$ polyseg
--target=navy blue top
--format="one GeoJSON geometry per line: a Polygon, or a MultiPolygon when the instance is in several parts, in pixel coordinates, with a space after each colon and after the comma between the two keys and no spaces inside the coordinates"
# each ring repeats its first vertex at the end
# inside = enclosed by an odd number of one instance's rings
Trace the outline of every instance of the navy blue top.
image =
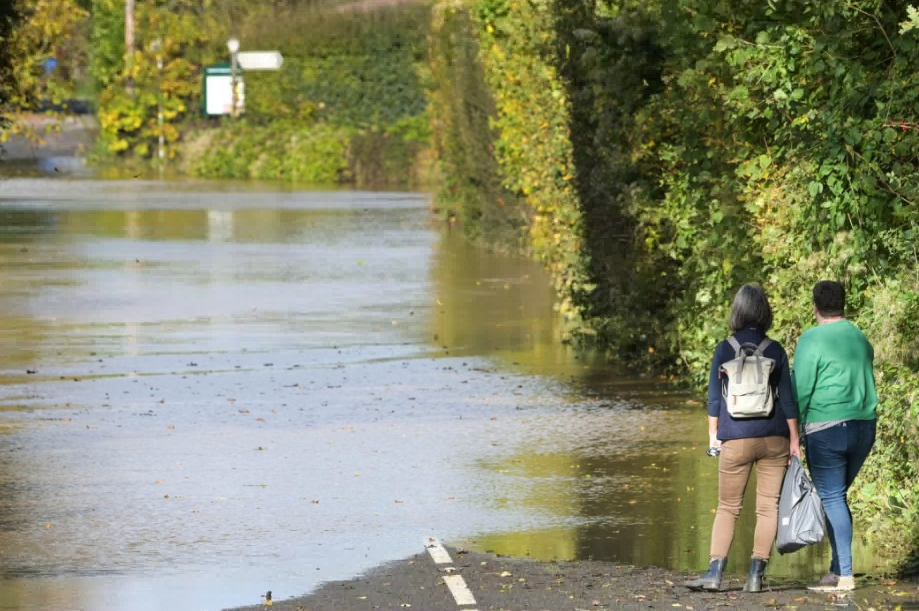
{"type": "MultiPolygon", "coordinates": [[[[777,394],[775,406],[769,417],[735,419],[728,413],[726,400],[723,395],[722,386],[727,381],[723,377],[719,379],[718,372],[722,364],[737,357],[734,349],[725,339],[715,349],[710,376],[708,410],[710,416],[719,418],[717,438],[722,441],[737,439],[773,436],[789,436],[789,429],[786,419],[798,419],[798,413],[792,394],[790,370],[787,355],[783,347],[777,342],[773,340],[764,351],[764,356],[775,360],[776,366],[770,376],[770,383],[777,394]]],[[[749,343],[760,344],[767,336],[753,327],[736,332],[734,336],[740,344],[749,343]]]]}

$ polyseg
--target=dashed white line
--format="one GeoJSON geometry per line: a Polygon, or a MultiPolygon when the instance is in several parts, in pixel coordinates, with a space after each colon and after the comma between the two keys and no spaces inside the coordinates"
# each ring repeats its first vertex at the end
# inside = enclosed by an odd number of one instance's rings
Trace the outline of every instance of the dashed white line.
{"type": "Polygon", "coordinates": [[[458,575],[446,575],[443,578],[451,592],[458,605],[475,605],[476,603],[474,596],[467,586],[462,576],[458,575]]]}
{"type": "Polygon", "coordinates": [[[452,564],[452,560],[448,552],[436,538],[430,537],[425,539],[425,546],[436,564],[452,564]]]}
{"type": "MultiPolygon", "coordinates": [[[[477,604],[473,595],[462,576],[454,574],[455,569],[451,566],[441,569],[448,573],[442,577],[455,600],[457,605],[462,606],[467,606],[477,604]]],[[[452,560],[448,552],[436,538],[431,537],[424,539],[424,544],[435,563],[439,565],[452,565],[452,560]]],[[[477,611],[474,609],[464,610],[467,611],[477,611]]]]}

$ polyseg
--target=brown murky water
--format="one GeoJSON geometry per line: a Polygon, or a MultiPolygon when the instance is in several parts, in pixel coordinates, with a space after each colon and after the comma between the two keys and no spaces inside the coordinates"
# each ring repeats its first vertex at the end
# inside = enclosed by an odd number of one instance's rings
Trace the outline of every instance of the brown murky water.
{"type": "MultiPolygon", "coordinates": [[[[698,398],[626,376],[600,358],[576,354],[560,344],[549,282],[539,267],[525,260],[486,253],[431,225],[426,196],[400,193],[307,192],[241,184],[16,178],[0,182],[0,609],[197,610],[252,604],[268,588],[279,598],[302,594],[324,580],[347,578],[367,568],[418,552],[422,536],[433,535],[467,547],[541,558],[591,558],[695,569],[704,565],[717,487],[716,461],[705,456],[705,417],[698,398]]],[[[824,568],[823,549],[776,560],[774,575],[811,575],[824,568]]],[[[739,570],[752,544],[752,516],[745,512],[731,560],[739,570]]],[[[861,541],[856,556],[859,569],[880,566],[861,541]]]]}

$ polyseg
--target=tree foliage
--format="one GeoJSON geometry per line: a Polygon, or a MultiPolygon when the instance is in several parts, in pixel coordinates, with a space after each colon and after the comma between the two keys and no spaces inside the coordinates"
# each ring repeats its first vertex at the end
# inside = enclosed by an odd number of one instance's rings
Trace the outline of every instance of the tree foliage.
{"type": "Polygon", "coordinates": [[[5,13],[0,15],[0,43],[0,103],[11,125],[11,131],[0,132],[0,142],[11,133],[20,132],[33,139],[40,140],[42,135],[34,131],[28,122],[22,120],[23,114],[47,105],[59,106],[74,95],[77,84],[85,69],[87,49],[84,35],[88,22],[88,13],[74,0],[19,0],[3,4],[5,13]],[[46,72],[45,61],[55,59],[57,64],[52,73],[46,72]],[[17,24],[12,27],[14,18],[17,24]]]}
{"type": "Polygon", "coordinates": [[[706,380],[713,346],[727,333],[727,312],[733,292],[744,282],[761,282],[767,289],[776,311],[775,337],[791,348],[803,329],[811,325],[810,290],[816,280],[834,277],[847,285],[853,317],[878,347],[882,397],[881,442],[857,496],[862,515],[884,512],[919,534],[919,457],[902,449],[919,447],[919,419],[913,399],[919,391],[919,336],[914,329],[919,293],[916,244],[919,189],[919,62],[914,11],[904,3],[873,0],[798,2],[794,0],[682,0],[667,2],[544,0],[478,0],[463,6],[445,4],[441,10],[462,13],[444,35],[469,38],[479,51],[473,56],[448,56],[444,46],[433,46],[435,135],[448,183],[442,197],[456,196],[454,184],[468,187],[457,203],[463,218],[498,218],[509,200],[522,212],[504,225],[552,268],[575,335],[591,337],[624,355],[680,370],[700,385],[706,380]],[[491,163],[482,176],[495,175],[508,198],[466,172],[491,163]],[[472,107],[488,110],[488,130],[465,119],[472,107]],[[463,103],[444,101],[444,91],[459,92],[463,103]],[[462,213],[472,200],[474,215],[462,213]]]}
{"type": "Polygon", "coordinates": [[[161,135],[166,143],[168,157],[175,157],[182,122],[199,109],[202,66],[225,59],[229,28],[222,5],[215,0],[151,0],[137,3],[135,17],[135,49],[129,53],[124,49],[123,28],[124,3],[117,0],[94,0],[92,38],[95,51],[93,73],[100,86],[98,113],[104,148],[110,154],[129,152],[142,157],[153,155],[155,143],[161,135]]]}
{"type": "Polygon", "coordinates": [[[9,102],[12,97],[15,84],[12,77],[14,59],[9,39],[15,23],[16,14],[14,5],[8,2],[0,4],[0,139],[10,120],[7,115],[9,102]]]}

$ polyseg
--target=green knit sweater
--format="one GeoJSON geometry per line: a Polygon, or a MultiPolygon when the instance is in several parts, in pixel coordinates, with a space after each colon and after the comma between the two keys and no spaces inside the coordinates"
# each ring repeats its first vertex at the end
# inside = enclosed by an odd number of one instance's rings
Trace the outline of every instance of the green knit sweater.
{"type": "Polygon", "coordinates": [[[792,377],[801,423],[825,422],[837,420],[875,420],[878,401],[873,370],[874,350],[867,338],[857,327],[847,320],[843,319],[812,328],[803,333],[795,350],[792,377]]]}

